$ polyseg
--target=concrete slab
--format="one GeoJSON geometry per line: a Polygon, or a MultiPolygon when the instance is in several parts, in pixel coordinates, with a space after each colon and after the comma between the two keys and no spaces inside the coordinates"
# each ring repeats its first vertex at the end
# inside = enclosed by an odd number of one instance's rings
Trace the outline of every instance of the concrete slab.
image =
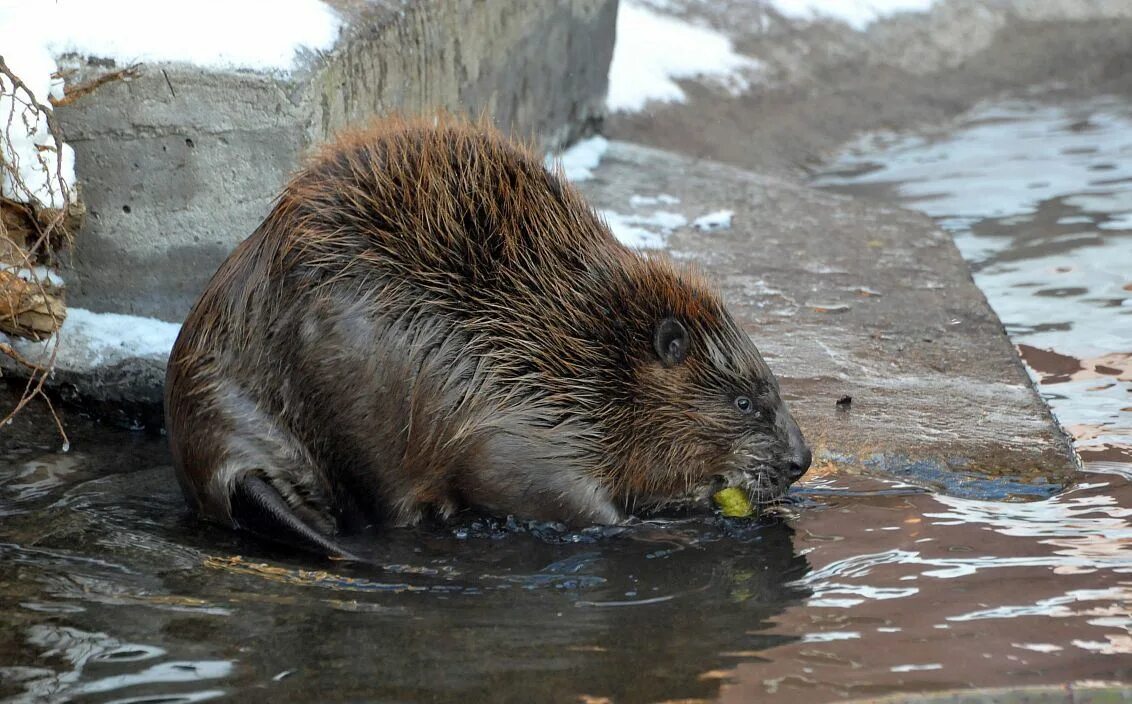
{"type": "Polygon", "coordinates": [[[748,330],[781,380],[784,391],[819,460],[890,472],[958,494],[993,497],[1015,494],[1046,495],[1069,481],[1077,466],[1074,453],[1030,381],[1001,324],[974,283],[951,238],[919,214],[822,192],[731,167],[614,141],[592,180],[580,184],[594,205],[647,223],[674,220],[655,211],[673,211],[689,221],[722,208],[734,211],[731,228],[705,231],[689,225],[673,229],[667,241],[673,255],[697,262],[719,285],[734,314],[748,330]],[[679,200],[641,206],[662,194],[679,200]]]}
{"type": "MultiPolygon", "coordinates": [[[[95,311],[134,314],[179,322],[226,254],[256,227],[305,149],[344,127],[394,111],[416,112],[441,108],[474,114],[487,113],[503,128],[525,136],[538,135],[546,148],[561,146],[593,128],[603,115],[607,68],[612,50],[616,0],[572,0],[547,4],[538,0],[477,0],[376,3],[332,1],[346,21],[339,43],[327,56],[310,56],[291,74],[209,70],[187,65],[146,65],[135,79],[111,82],[56,112],[76,156],[76,169],[90,217],[77,239],[68,271],[68,303],[95,311]]],[[[120,67],[96,58],[70,61],[74,82],[83,82],[120,67]]]]}

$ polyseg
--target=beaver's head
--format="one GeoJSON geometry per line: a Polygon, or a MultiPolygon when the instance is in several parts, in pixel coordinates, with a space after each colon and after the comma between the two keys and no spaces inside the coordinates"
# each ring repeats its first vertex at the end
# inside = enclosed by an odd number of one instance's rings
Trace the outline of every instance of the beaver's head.
{"type": "Polygon", "coordinates": [[[748,335],[740,329],[717,296],[696,274],[678,269],[662,260],[646,259],[628,272],[633,303],[622,314],[624,347],[631,378],[617,414],[616,448],[623,474],[617,478],[621,494],[639,508],[689,502],[706,503],[715,492],[728,487],[740,487],[758,505],[775,500],[809,468],[812,457],[800,430],[780,394],[778,382],[748,335]]]}

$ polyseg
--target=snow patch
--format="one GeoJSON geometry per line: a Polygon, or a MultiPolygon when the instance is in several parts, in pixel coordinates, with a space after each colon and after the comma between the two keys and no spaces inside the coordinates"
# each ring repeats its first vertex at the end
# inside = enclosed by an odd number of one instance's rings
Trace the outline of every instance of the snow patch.
{"type": "Polygon", "coordinates": [[[13,338],[6,340],[24,357],[34,363],[47,363],[53,350],[57,347],[56,366],[71,369],[111,365],[130,357],[167,357],[180,330],[181,325],[144,317],[107,313],[96,313],[85,309],[70,307],[67,311],[67,316],[59,332],[40,342],[13,338]]]}
{"type": "Polygon", "coordinates": [[[623,244],[631,248],[646,249],[657,249],[665,247],[667,235],[674,229],[684,226],[688,223],[687,218],[680,214],[666,211],[658,211],[649,215],[623,214],[615,211],[605,210],[600,213],[604,218],[614,236],[623,244]]]}
{"type": "Polygon", "coordinates": [[[921,671],[927,671],[938,670],[943,668],[942,664],[938,663],[932,663],[928,664],[910,664],[894,666],[889,668],[891,672],[898,673],[921,671]]]}
{"type": "Polygon", "coordinates": [[[859,639],[861,636],[860,632],[847,631],[845,632],[820,632],[804,634],[802,641],[804,643],[830,642],[835,641],[859,639]]]}
{"type": "Polygon", "coordinates": [[[698,229],[706,231],[710,231],[726,229],[730,229],[732,223],[732,219],[734,214],[732,210],[719,210],[702,216],[694,220],[692,224],[698,229]]]}
{"type": "Polygon", "coordinates": [[[828,18],[843,21],[857,31],[863,31],[872,23],[886,16],[898,13],[927,12],[933,5],[936,0],[771,0],[773,7],[784,16],[795,19],[810,20],[821,18],[828,18]]]}
{"type": "Polygon", "coordinates": [[[17,30],[6,16],[10,11],[0,5],[0,45],[6,65],[25,86],[20,89],[4,77],[0,79],[0,159],[15,172],[16,179],[5,167],[0,182],[0,194],[14,201],[38,204],[47,207],[61,207],[64,201],[62,188],[69,190],[74,180],[74,155],[70,147],[64,144],[60,154],[48,129],[47,115],[31,106],[36,100],[49,108],[48,97],[62,97],[62,81],[51,78],[57,69],[54,59],[44,47],[17,30]]]}
{"type": "Polygon", "coordinates": [[[666,194],[659,194],[655,196],[644,196],[635,194],[630,197],[630,206],[636,208],[661,204],[668,205],[674,205],[680,202],[679,198],[666,194]]]}
{"type": "MultiPolygon", "coordinates": [[[[609,145],[608,140],[600,136],[596,136],[579,142],[559,155],[558,160],[567,179],[574,182],[587,180],[593,177],[593,169],[597,168],[609,145]]],[[[547,155],[545,160],[547,168],[553,170],[555,165],[555,155],[547,155]]]]}
{"type": "Polygon", "coordinates": [[[1028,650],[1041,653],[1051,653],[1063,650],[1063,647],[1055,644],[1035,643],[1011,643],[1012,647],[1028,650]]]}
{"type": "Polygon", "coordinates": [[[703,76],[719,80],[734,93],[743,92],[749,85],[742,75],[743,71],[757,69],[760,65],[756,60],[735,53],[731,41],[725,36],[711,29],[695,26],[679,19],[654,12],[631,0],[622,0],[619,6],[616,28],[616,42],[610,69],[607,105],[611,111],[639,111],[650,101],[667,102],[684,102],[685,94],[674,80],[703,76]]]}
{"type": "Polygon", "coordinates": [[[57,288],[61,288],[65,286],[65,281],[60,275],[52,271],[48,267],[42,266],[36,266],[31,268],[14,266],[0,263],[0,272],[10,273],[27,282],[37,282],[57,288]]]}
{"type": "Polygon", "coordinates": [[[209,68],[290,71],[303,50],[326,51],[334,46],[343,23],[332,9],[319,0],[278,0],[269,6],[255,0],[203,0],[182,4],[128,0],[52,0],[48,2],[0,2],[0,46],[4,46],[6,59],[10,48],[17,40],[21,49],[40,48],[52,58],[71,53],[82,56],[113,59],[120,64],[168,62],[188,63],[209,68]]]}

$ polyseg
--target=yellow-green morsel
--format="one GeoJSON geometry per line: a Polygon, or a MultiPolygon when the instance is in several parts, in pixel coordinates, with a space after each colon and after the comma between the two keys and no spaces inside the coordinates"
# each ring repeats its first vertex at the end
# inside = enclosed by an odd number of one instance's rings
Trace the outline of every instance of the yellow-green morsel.
{"type": "Polygon", "coordinates": [[[737,487],[731,487],[718,491],[713,496],[713,500],[724,516],[734,518],[741,518],[750,516],[754,510],[745,491],[737,487]]]}

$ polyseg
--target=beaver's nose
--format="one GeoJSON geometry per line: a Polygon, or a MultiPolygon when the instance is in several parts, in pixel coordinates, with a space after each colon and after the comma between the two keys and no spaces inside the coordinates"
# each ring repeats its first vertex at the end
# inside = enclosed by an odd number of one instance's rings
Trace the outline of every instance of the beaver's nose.
{"type": "Polygon", "coordinates": [[[799,427],[792,417],[787,416],[786,431],[790,453],[790,457],[787,471],[791,482],[795,481],[805,474],[812,462],[812,454],[804,439],[799,427]]]}
{"type": "Polygon", "coordinates": [[[794,448],[794,454],[789,466],[789,475],[791,481],[795,481],[803,476],[810,466],[812,462],[812,454],[810,449],[805,445],[803,440],[801,445],[794,448]]]}

